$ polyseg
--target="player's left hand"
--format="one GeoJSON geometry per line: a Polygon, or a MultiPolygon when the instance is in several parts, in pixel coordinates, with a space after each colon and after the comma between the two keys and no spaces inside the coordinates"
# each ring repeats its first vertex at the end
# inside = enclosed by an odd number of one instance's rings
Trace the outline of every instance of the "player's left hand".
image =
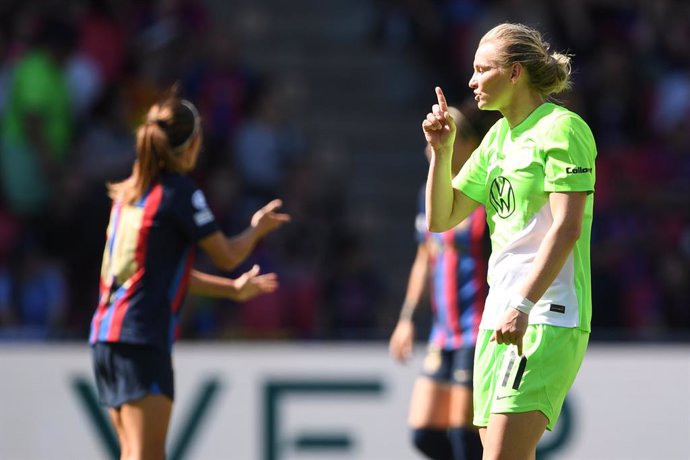
{"type": "Polygon", "coordinates": [[[251,220],[251,226],[256,229],[260,236],[263,236],[277,229],[287,222],[291,220],[290,214],[276,212],[282,206],[283,202],[279,199],[275,199],[254,213],[251,220]]]}
{"type": "Polygon", "coordinates": [[[489,341],[495,341],[499,344],[515,344],[518,349],[518,355],[522,357],[522,344],[524,335],[528,325],[528,315],[510,306],[505,313],[491,337],[489,341]]]}

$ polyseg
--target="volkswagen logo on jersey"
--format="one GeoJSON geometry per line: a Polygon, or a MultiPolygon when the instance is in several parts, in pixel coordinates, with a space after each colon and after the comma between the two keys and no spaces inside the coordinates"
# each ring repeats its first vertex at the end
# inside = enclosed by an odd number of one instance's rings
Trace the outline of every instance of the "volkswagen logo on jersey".
{"type": "Polygon", "coordinates": [[[502,218],[508,218],[515,210],[515,198],[512,186],[508,179],[502,176],[498,176],[493,181],[490,190],[490,201],[498,216],[502,218]]]}

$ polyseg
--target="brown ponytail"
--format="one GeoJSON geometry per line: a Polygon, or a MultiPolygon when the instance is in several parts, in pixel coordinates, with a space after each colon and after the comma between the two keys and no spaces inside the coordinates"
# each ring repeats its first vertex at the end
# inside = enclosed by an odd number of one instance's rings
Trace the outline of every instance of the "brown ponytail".
{"type": "Polygon", "coordinates": [[[145,194],[150,185],[158,180],[162,172],[166,171],[175,172],[186,172],[183,154],[200,133],[200,117],[195,107],[188,101],[177,98],[174,88],[168,97],[151,107],[144,123],[138,127],[136,134],[136,147],[137,157],[134,163],[130,177],[121,182],[108,184],[108,193],[111,199],[127,204],[131,204],[145,194]]]}

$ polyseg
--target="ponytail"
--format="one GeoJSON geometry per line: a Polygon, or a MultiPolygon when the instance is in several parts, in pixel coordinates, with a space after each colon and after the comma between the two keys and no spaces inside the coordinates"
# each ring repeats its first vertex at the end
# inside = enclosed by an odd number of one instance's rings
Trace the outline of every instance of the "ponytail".
{"type": "Polygon", "coordinates": [[[162,172],[166,171],[177,172],[185,172],[183,155],[200,132],[200,117],[192,102],[176,98],[174,88],[170,96],[161,102],[153,105],[148,112],[145,123],[139,126],[136,133],[136,149],[137,157],[133,165],[132,172],[128,178],[118,183],[107,183],[108,195],[112,200],[130,204],[144,196],[149,187],[159,179],[162,172]]]}

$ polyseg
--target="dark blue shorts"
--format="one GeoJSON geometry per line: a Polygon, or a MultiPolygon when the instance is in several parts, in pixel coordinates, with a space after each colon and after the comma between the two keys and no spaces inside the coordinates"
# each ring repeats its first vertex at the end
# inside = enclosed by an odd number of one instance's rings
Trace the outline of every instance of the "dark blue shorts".
{"type": "Polygon", "coordinates": [[[100,403],[108,407],[118,408],[124,404],[140,399],[149,394],[161,394],[167,396],[170,400],[174,400],[174,379],[171,355],[151,346],[120,343],[96,343],[92,348],[92,353],[95,379],[98,391],[100,403]]]}
{"type": "Polygon", "coordinates": [[[446,350],[431,346],[429,346],[423,363],[422,374],[423,375],[439,383],[464,386],[472,388],[475,347],[464,347],[453,350],[446,350]]]}

